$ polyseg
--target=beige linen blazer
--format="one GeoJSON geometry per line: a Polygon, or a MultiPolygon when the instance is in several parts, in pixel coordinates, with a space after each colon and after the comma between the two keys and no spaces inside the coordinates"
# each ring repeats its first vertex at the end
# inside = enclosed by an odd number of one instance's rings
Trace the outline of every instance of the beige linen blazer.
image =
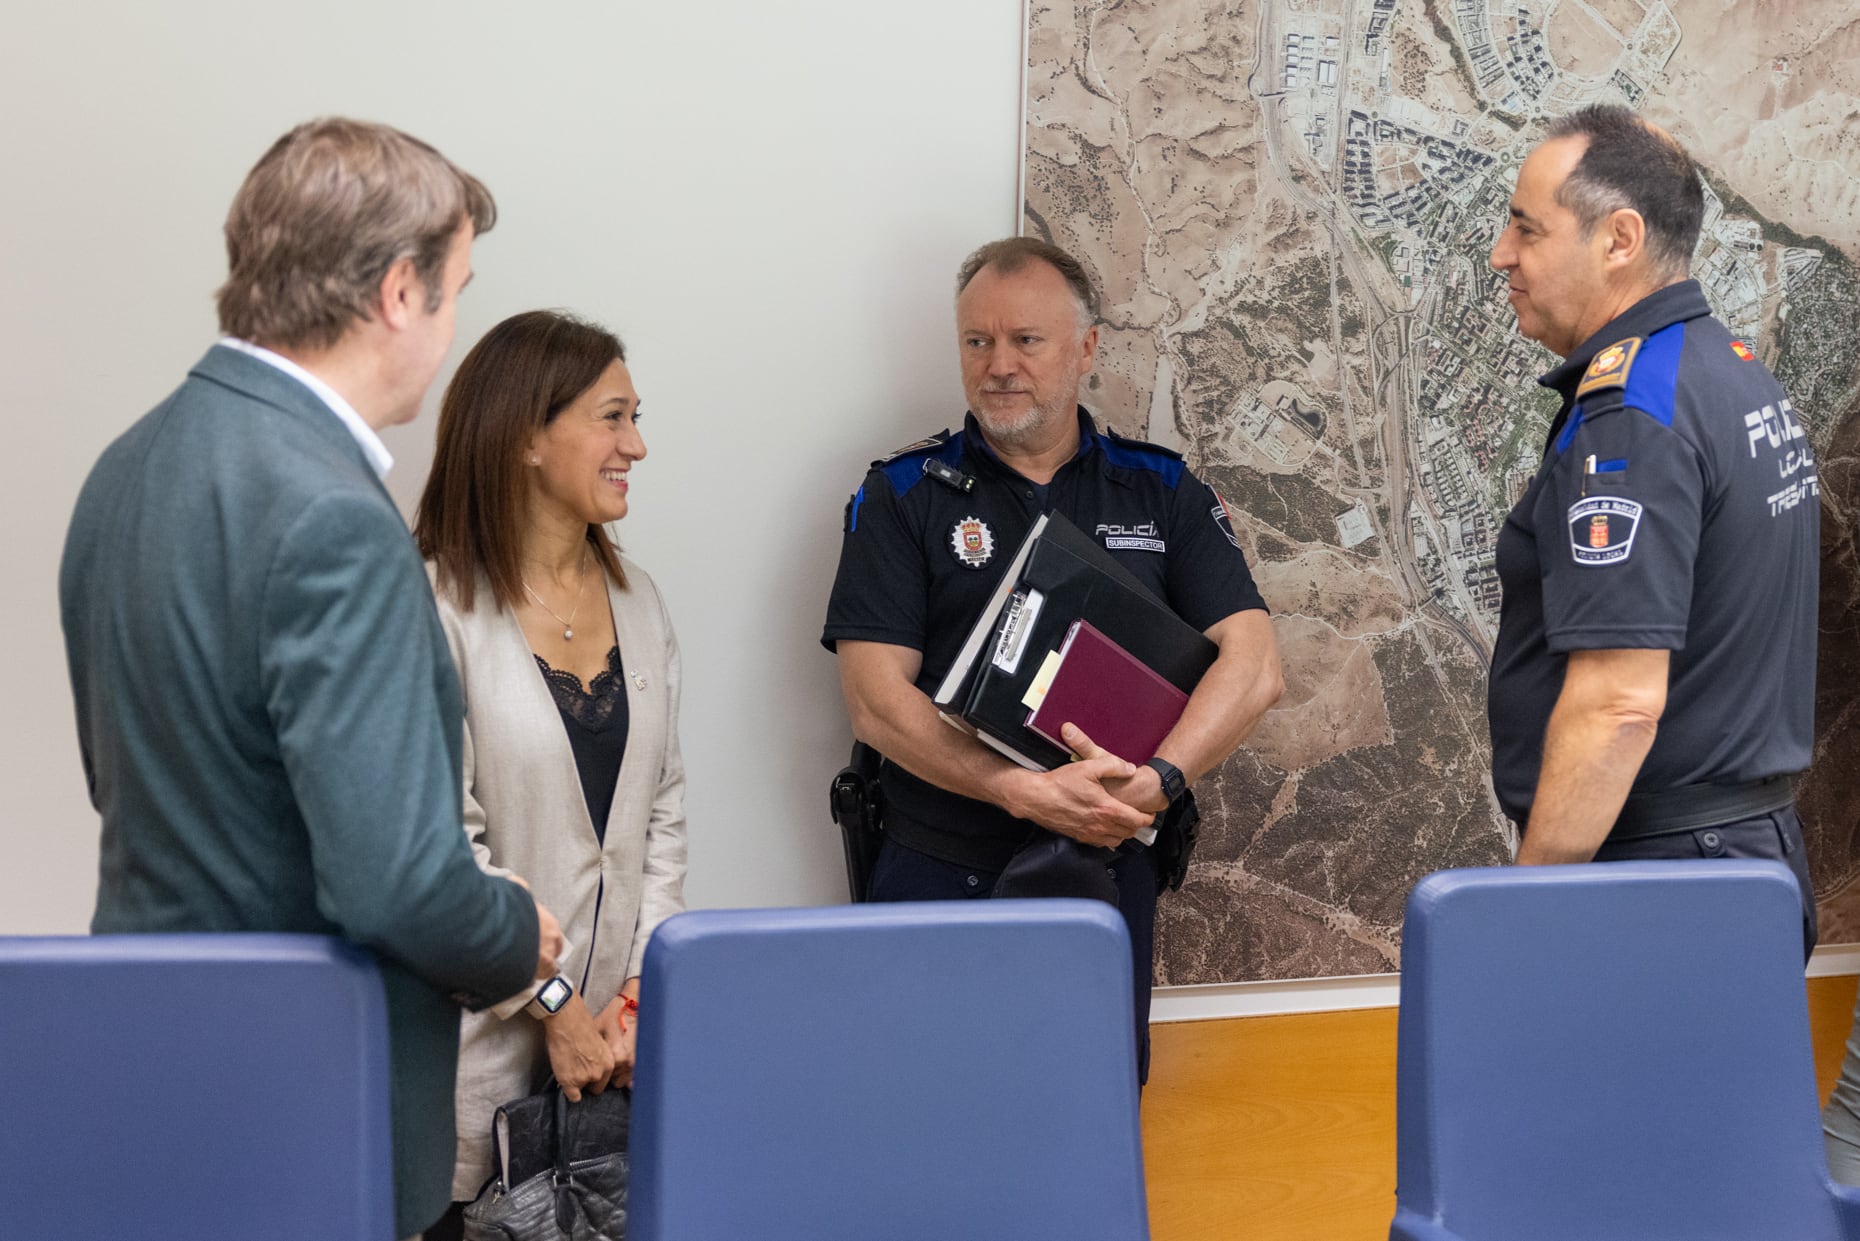
{"type": "MultiPolygon", "coordinates": [[[[492,873],[521,875],[561,922],[570,947],[560,968],[596,1013],[610,1001],[627,979],[640,974],[646,942],[661,920],[682,910],[686,863],[685,780],[677,733],[681,667],[676,637],[659,593],[647,573],[623,558],[628,588],[607,587],[623,663],[629,716],[625,751],[603,844],[595,836],[565,726],[513,611],[497,607],[487,578],[479,574],[474,611],[463,612],[440,590],[437,608],[457,667],[466,707],[463,755],[464,825],[480,867],[492,873]]],[[[456,1096],[458,1147],[453,1200],[472,1200],[491,1172],[491,1126],[495,1107],[536,1090],[549,1073],[540,1022],[523,1011],[533,987],[488,1010],[463,1018],[456,1096]]]]}

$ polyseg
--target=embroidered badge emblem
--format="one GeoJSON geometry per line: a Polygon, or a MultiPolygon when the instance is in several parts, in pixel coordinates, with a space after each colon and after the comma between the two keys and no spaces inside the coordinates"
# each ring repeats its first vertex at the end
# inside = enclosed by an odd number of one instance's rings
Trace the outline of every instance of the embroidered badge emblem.
{"type": "Polygon", "coordinates": [[[967,567],[979,569],[988,563],[994,553],[994,535],[985,522],[975,516],[968,516],[956,523],[951,535],[952,550],[958,561],[967,567]]]}
{"type": "Polygon", "coordinates": [[[1732,351],[1742,360],[1747,362],[1756,360],[1756,355],[1744,341],[1734,340],[1729,343],[1732,351]]]}
{"type": "Polygon", "coordinates": [[[1596,390],[1624,387],[1627,383],[1631,367],[1642,344],[1642,339],[1637,337],[1612,344],[1596,354],[1586,370],[1575,394],[1578,400],[1596,390]]]}
{"type": "Polygon", "coordinates": [[[1568,512],[1571,552],[1576,564],[1586,566],[1603,566],[1619,563],[1628,559],[1644,506],[1635,501],[1607,496],[1591,496],[1579,500],[1568,512]]]}

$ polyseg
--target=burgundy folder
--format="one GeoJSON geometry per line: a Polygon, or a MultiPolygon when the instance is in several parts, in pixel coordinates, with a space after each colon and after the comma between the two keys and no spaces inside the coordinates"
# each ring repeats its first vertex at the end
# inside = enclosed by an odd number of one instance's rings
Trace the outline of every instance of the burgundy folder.
{"type": "Polygon", "coordinates": [[[1125,760],[1140,764],[1154,756],[1157,747],[1177,722],[1189,696],[1085,621],[1073,622],[1060,652],[1060,665],[1040,706],[1029,715],[1026,726],[1065,749],[1060,730],[1067,721],[1077,725],[1094,743],[1125,760]]]}

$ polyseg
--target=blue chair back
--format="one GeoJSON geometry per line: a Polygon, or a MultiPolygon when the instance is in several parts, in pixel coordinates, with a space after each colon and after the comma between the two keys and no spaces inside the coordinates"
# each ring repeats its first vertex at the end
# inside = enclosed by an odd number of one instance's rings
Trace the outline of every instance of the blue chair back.
{"type": "Polygon", "coordinates": [[[12,1237],[171,1241],[262,1237],[270,1241],[392,1241],[394,1232],[385,997],[375,965],[361,950],[315,935],[197,935],[0,938],[0,990],[7,998],[0,1039],[0,1232],[12,1237]]]}
{"type": "Polygon", "coordinates": [[[1398,1082],[1398,1211],[1391,1237],[1475,1241],[1739,1241],[1841,1237],[1843,1207],[1829,1181],[1821,1143],[1801,955],[1800,897],[1790,871],[1775,861],[1702,860],[1446,871],[1423,878],[1408,901],[1403,961],[1398,1082]]]}
{"type": "Polygon", "coordinates": [[[689,913],[664,922],[646,951],[633,1121],[630,1241],[1040,1241],[1140,1241],[1148,1235],[1138,1120],[1129,945],[1121,916],[1107,904],[1073,900],[1003,901],[689,913]]]}

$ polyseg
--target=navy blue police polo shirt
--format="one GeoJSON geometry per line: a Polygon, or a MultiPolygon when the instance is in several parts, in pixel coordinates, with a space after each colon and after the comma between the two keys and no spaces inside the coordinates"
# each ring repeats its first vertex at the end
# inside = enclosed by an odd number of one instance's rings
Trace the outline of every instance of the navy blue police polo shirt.
{"type": "MultiPolygon", "coordinates": [[[[916,688],[933,695],[1005,569],[1040,514],[1056,511],[1099,540],[1123,566],[1189,624],[1203,631],[1236,612],[1264,608],[1222,499],[1168,449],[1099,432],[1081,407],[1078,452],[1045,486],[1036,485],[1005,464],[987,445],[972,414],[955,435],[945,431],[877,462],[847,506],[841,556],[821,642],[832,651],[840,639],[887,643],[923,652],[916,688]]],[[[1029,826],[996,806],[934,787],[887,762],[882,774],[889,824],[902,819],[945,834],[1018,842],[1029,826]]],[[[970,856],[948,859],[973,865],[970,856]]]]}
{"type": "Polygon", "coordinates": [[[1672,651],[1666,709],[1632,789],[1646,793],[1694,784],[1731,784],[1801,771],[1811,758],[1818,607],[1819,507],[1816,465],[1801,422],[1783,389],[1750,348],[1713,317],[1698,282],[1688,280],[1653,293],[1610,323],[1540,381],[1564,397],[1539,470],[1499,534],[1496,562],[1504,596],[1488,691],[1495,791],[1506,815],[1525,824],[1540,771],[1545,731],[1571,651],[1640,648],[1672,651]]]}

